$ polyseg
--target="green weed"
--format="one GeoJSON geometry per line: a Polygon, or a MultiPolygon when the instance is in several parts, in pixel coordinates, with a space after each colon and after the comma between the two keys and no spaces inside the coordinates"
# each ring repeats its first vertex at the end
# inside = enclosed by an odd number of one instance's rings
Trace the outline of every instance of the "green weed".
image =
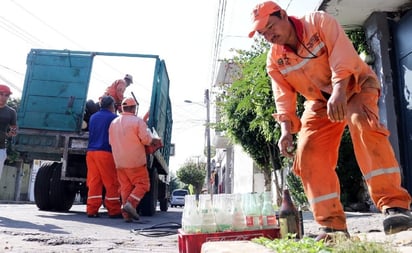
{"type": "Polygon", "coordinates": [[[348,239],[344,238],[337,238],[332,241],[327,243],[322,241],[317,241],[313,238],[305,237],[299,240],[293,239],[273,239],[275,240],[263,237],[251,239],[254,242],[260,244],[278,253],[288,253],[292,252],[299,253],[394,253],[399,252],[393,247],[387,244],[380,243],[376,242],[372,242],[362,241],[357,238],[348,239]]]}

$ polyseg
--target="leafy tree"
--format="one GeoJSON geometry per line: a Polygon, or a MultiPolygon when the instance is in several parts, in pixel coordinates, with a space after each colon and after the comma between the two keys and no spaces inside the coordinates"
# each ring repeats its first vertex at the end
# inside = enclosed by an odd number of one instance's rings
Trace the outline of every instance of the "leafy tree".
{"type": "Polygon", "coordinates": [[[172,172],[170,172],[169,189],[170,195],[173,191],[173,190],[181,188],[181,184],[179,180],[176,175],[172,172]]]}
{"type": "Polygon", "coordinates": [[[227,136],[236,144],[240,144],[243,148],[252,158],[264,175],[265,181],[265,190],[270,191],[272,180],[272,172],[277,170],[280,175],[274,177],[278,199],[280,205],[281,193],[284,184],[282,176],[283,172],[282,168],[284,163],[288,163],[285,158],[281,157],[277,145],[280,135],[280,125],[273,119],[272,115],[276,110],[272,92],[270,79],[266,72],[266,60],[269,44],[262,39],[256,39],[254,44],[250,50],[236,50],[237,55],[232,61],[240,67],[240,73],[237,73],[238,79],[231,84],[223,88],[226,92],[218,98],[219,103],[217,105],[222,114],[221,122],[215,127],[220,131],[225,131],[227,136]]]}
{"type": "Polygon", "coordinates": [[[177,172],[177,176],[179,180],[183,183],[194,186],[196,196],[198,197],[202,190],[202,188],[205,182],[206,174],[206,167],[204,163],[196,163],[192,161],[188,160],[187,160],[182,167],[181,166],[177,172]]]}

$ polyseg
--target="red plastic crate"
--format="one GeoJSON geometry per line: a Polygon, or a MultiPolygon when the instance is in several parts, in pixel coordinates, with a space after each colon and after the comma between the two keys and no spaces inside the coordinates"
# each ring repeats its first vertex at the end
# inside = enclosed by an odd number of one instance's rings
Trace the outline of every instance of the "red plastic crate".
{"type": "Polygon", "coordinates": [[[250,240],[254,238],[261,237],[266,237],[271,239],[280,238],[279,227],[274,229],[250,230],[241,231],[225,232],[220,232],[204,234],[205,233],[192,234],[188,234],[181,230],[183,229],[178,229],[178,241],[179,253],[201,253],[201,248],[203,243],[213,241],[231,241],[250,240]]]}

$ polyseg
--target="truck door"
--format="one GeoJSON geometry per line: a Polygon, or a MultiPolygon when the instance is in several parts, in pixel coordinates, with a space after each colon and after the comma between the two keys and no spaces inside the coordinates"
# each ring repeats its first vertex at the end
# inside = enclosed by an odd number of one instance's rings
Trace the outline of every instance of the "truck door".
{"type": "Polygon", "coordinates": [[[412,133],[412,46],[411,42],[412,38],[412,9],[406,15],[402,17],[395,30],[394,37],[395,45],[397,53],[397,60],[399,71],[397,90],[399,101],[399,119],[398,126],[400,134],[401,163],[403,168],[404,175],[403,176],[405,186],[412,195],[412,137],[411,139],[412,133]]]}
{"type": "Polygon", "coordinates": [[[89,52],[81,52],[65,50],[54,50],[32,49],[27,59],[27,68],[21,102],[17,116],[18,124],[19,128],[25,128],[64,131],[80,131],[84,112],[93,59],[93,54],[89,52]]]}

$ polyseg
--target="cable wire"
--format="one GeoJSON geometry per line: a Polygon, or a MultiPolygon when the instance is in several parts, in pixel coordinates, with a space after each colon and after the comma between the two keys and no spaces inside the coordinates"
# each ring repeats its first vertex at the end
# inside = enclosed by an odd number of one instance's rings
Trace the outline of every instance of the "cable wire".
{"type": "Polygon", "coordinates": [[[131,232],[137,235],[140,235],[148,237],[159,237],[173,235],[177,234],[177,229],[181,228],[181,224],[180,223],[170,222],[165,222],[167,223],[162,223],[154,225],[149,227],[136,229],[132,229],[131,232]]]}

